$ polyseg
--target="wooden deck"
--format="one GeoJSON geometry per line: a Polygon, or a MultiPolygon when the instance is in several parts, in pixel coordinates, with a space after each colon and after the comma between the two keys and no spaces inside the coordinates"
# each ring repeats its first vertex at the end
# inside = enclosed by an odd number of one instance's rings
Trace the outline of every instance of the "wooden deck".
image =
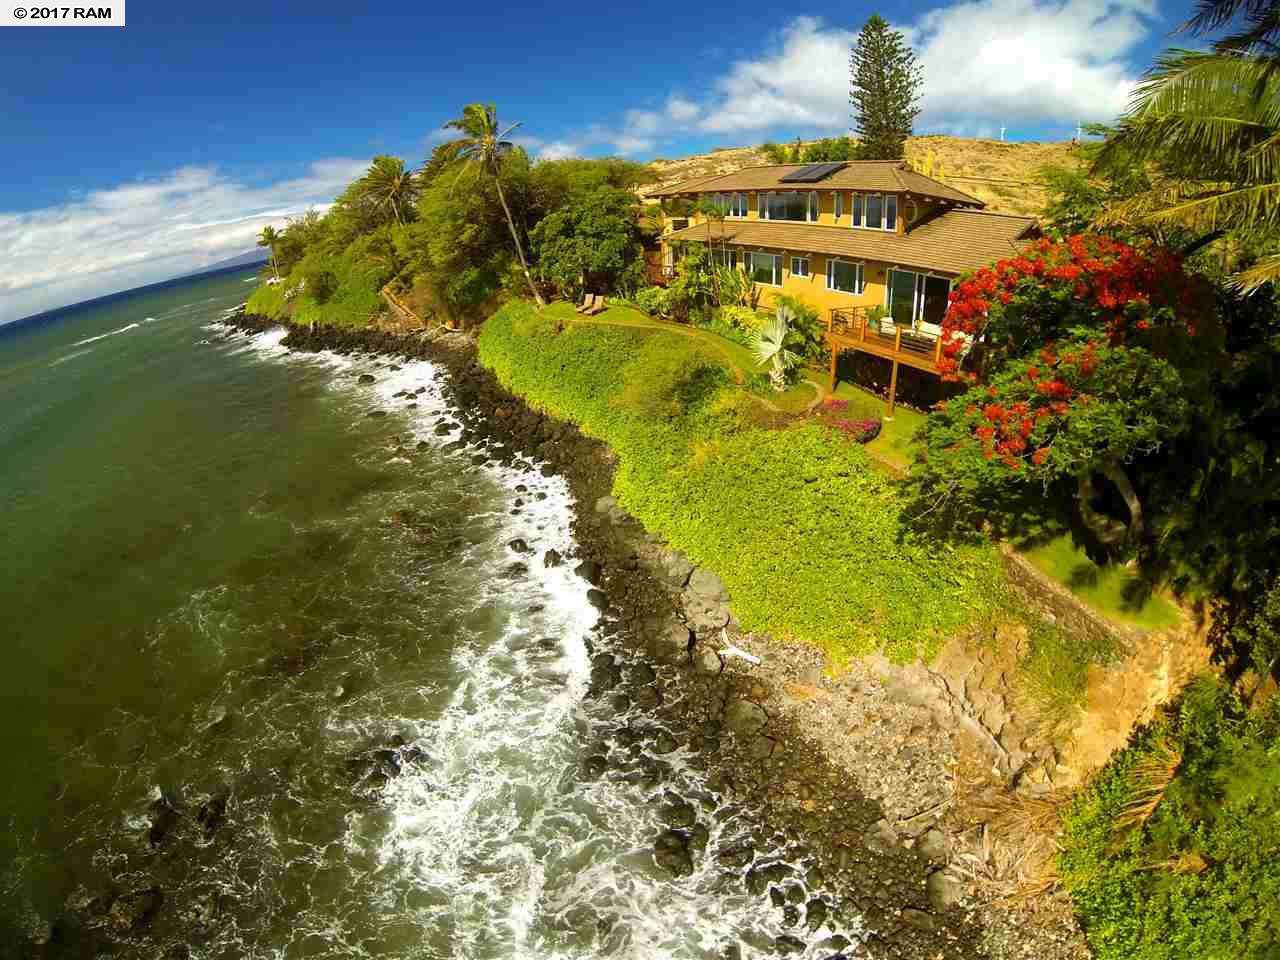
{"type": "Polygon", "coordinates": [[[826,338],[831,349],[830,390],[834,391],[836,384],[836,367],[839,354],[847,350],[858,351],[890,360],[892,365],[887,413],[892,414],[896,397],[897,374],[900,365],[905,365],[936,376],[940,375],[941,340],[937,337],[896,328],[891,333],[868,320],[868,312],[865,308],[831,309],[828,317],[826,338]]]}

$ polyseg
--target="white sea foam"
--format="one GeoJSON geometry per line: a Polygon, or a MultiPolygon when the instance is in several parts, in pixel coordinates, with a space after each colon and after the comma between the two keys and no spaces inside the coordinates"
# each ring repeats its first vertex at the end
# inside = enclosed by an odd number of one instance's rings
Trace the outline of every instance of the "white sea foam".
{"type": "Polygon", "coordinates": [[[82,346],[91,343],[113,336],[124,333],[137,328],[140,324],[135,322],[118,329],[73,343],[72,346],[82,346]]]}
{"type": "Polygon", "coordinates": [[[50,367],[55,367],[70,360],[92,353],[92,349],[77,351],[52,361],[47,365],[50,367]]]}
{"type": "MultiPolygon", "coordinates": [[[[494,536],[469,548],[466,559],[494,573],[473,598],[474,611],[499,610],[500,623],[454,649],[454,674],[462,678],[444,709],[434,718],[386,718],[420,744],[428,759],[409,768],[389,784],[383,799],[390,821],[376,847],[377,873],[386,877],[387,889],[417,888],[424,905],[409,910],[427,953],[481,960],[669,960],[717,956],[727,942],[738,942],[744,957],[773,956],[773,938],[784,931],[779,915],[737,881],[728,885],[714,856],[698,856],[692,876],[673,879],[653,863],[652,844],[662,827],[643,787],[605,777],[585,784],[576,777],[583,732],[601,721],[584,700],[591,676],[587,642],[600,614],[586,599],[590,585],[572,572],[572,564],[546,568],[537,555],[551,549],[572,557],[572,496],[564,479],[491,462],[477,470],[508,490],[523,485],[521,510],[512,516],[501,501],[488,518],[494,536]],[[535,548],[526,574],[511,580],[499,575],[517,557],[506,545],[519,537],[535,548]]],[[[408,435],[441,446],[460,436],[460,427],[442,436],[434,432],[443,414],[457,421],[442,393],[440,371],[428,361],[401,361],[391,366],[325,352],[296,354],[281,345],[287,331],[279,328],[251,336],[235,349],[291,362],[327,364],[344,373],[332,381],[333,389],[405,419],[408,435]],[[377,379],[361,385],[357,376],[367,372],[377,379]]],[[[673,788],[698,790],[701,780],[683,749],[663,756],[673,788]]],[[[353,863],[369,855],[370,825],[353,814],[345,845],[353,863]]],[[[708,850],[746,828],[729,816],[711,820],[708,850]]],[[[806,959],[831,954],[812,945],[833,931],[825,927],[808,933],[806,959]]],[[[405,904],[384,904],[404,920],[405,904]]],[[[476,451],[469,446],[456,454],[468,458],[476,451]]]]}

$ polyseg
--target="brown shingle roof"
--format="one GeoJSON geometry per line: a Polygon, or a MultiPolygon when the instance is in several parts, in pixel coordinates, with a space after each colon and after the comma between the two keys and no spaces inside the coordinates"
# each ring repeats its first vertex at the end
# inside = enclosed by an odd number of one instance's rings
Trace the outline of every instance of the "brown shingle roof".
{"type": "MultiPolygon", "coordinates": [[[[726,221],[712,226],[712,241],[754,247],[842,256],[958,274],[1018,253],[1020,241],[1030,237],[1037,223],[1033,218],[964,209],[950,210],[918,226],[906,235],[862,229],[776,221],[726,221]]],[[[662,239],[705,241],[708,233],[705,222],[668,234],[662,239]]]]}
{"type": "Polygon", "coordinates": [[[784,190],[849,190],[910,193],[981,207],[982,201],[931,178],[907,169],[904,161],[851,161],[842,169],[820,181],[810,184],[781,182],[782,177],[807,165],[791,164],[750,167],[732,173],[699,177],[667,186],[649,193],[653,197],[668,197],[691,193],[731,191],[784,190]]]}

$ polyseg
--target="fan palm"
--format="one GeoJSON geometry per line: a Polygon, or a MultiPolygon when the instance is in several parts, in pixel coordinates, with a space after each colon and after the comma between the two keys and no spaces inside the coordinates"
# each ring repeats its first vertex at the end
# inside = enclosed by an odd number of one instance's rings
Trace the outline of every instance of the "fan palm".
{"type": "Polygon", "coordinates": [[[462,115],[444,124],[444,128],[458,130],[463,135],[443,146],[444,153],[453,161],[463,161],[466,165],[463,172],[472,168],[477,174],[490,176],[496,189],[526,281],[535,300],[540,307],[545,305],[532,277],[521,240],[503,190],[500,166],[501,158],[514,147],[507,137],[520,126],[519,121],[499,130],[494,104],[471,103],[465,106],[462,115]]]}
{"type": "Polygon", "coordinates": [[[765,322],[752,334],[751,347],[760,365],[769,367],[769,376],[776,391],[785,390],[787,374],[797,364],[799,357],[785,346],[793,316],[786,307],[779,307],[774,317],[765,322]]]}
{"type": "Polygon", "coordinates": [[[279,273],[276,258],[275,247],[280,237],[279,233],[270,225],[266,225],[262,230],[257,239],[257,245],[263,247],[268,248],[270,252],[270,261],[274,277],[279,281],[279,273]]]}
{"type": "MultiPolygon", "coordinates": [[[[1184,227],[1214,236],[1228,234],[1242,240],[1263,240],[1280,235],[1280,77],[1265,60],[1238,53],[1210,53],[1174,50],[1162,55],[1136,91],[1133,104],[1099,154],[1093,170],[1100,173],[1123,164],[1150,162],[1160,171],[1150,190],[1112,207],[1099,218],[1103,224],[1140,222],[1184,227]]],[[[1280,254],[1269,254],[1233,279],[1237,287],[1247,292],[1268,281],[1280,279],[1280,254]]]]}

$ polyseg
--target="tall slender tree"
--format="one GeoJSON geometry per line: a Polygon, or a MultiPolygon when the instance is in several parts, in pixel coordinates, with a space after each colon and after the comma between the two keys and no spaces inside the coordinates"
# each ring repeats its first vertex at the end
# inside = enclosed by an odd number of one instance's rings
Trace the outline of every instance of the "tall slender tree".
{"type": "Polygon", "coordinates": [[[276,252],[275,247],[280,238],[280,234],[270,225],[266,225],[257,238],[257,245],[266,248],[270,251],[270,261],[275,278],[279,281],[279,272],[277,264],[276,252]]]}
{"type": "Polygon", "coordinates": [[[522,242],[502,187],[501,158],[514,147],[507,137],[520,126],[519,121],[500,130],[494,104],[471,103],[465,106],[462,115],[444,124],[444,128],[458,130],[463,135],[443,146],[444,154],[456,161],[462,161],[467,165],[462,172],[473,168],[478,175],[489,176],[494,183],[524,275],[533,297],[539,306],[546,306],[531,274],[522,242]]]}
{"type": "Polygon", "coordinates": [[[862,142],[861,156],[867,159],[899,159],[903,157],[905,140],[912,134],[914,121],[918,114],[922,71],[901,32],[894,30],[877,14],[873,14],[866,23],[851,50],[850,63],[851,93],[854,127],[862,142]]]}

